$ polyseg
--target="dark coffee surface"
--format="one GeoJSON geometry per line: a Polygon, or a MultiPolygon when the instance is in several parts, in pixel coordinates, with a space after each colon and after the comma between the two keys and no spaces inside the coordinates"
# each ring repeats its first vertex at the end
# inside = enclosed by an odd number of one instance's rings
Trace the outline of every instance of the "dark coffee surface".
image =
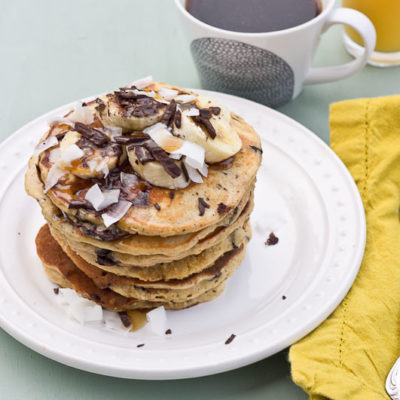
{"type": "Polygon", "coordinates": [[[239,32],[248,32],[253,33],[268,32],[286,29],[302,24],[316,17],[320,12],[319,0],[186,0],[186,10],[196,18],[208,24],[222,29],[239,32]]]}

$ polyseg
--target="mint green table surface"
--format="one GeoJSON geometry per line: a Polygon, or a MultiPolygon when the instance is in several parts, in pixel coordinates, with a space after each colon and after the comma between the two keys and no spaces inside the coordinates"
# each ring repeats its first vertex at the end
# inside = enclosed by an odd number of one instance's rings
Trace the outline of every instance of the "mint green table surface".
{"type": "MultiPolygon", "coordinates": [[[[187,87],[201,87],[172,0],[33,0],[0,0],[0,139],[4,139],[25,123],[58,106],[86,96],[112,90],[135,79],[151,74],[155,79],[187,87]]],[[[29,399],[167,399],[307,399],[306,395],[291,382],[286,351],[252,365],[233,371],[203,378],[169,381],[145,381],[117,379],[80,371],[57,363],[33,352],[0,330],[0,400],[29,399]]],[[[400,68],[382,69],[368,67],[352,77],[339,82],[306,87],[298,98],[280,110],[309,128],[324,140],[329,142],[329,104],[343,99],[400,93],[400,68]]],[[[342,48],[340,28],[332,28],[323,38],[315,61],[317,65],[340,63],[351,59],[342,48]]]]}

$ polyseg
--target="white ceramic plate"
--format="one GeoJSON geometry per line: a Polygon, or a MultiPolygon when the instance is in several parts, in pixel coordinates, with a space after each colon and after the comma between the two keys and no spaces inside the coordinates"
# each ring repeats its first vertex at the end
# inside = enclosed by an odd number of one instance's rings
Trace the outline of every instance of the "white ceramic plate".
{"type": "Polygon", "coordinates": [[[267,357],[285,348],[311,331],[331,313],[349,290],[361,263],[365,241],[365,221],[363,208],[358,191],[350,175],[340,160],[323,142],[307,129],[282,114],[254,102],[218,93],[207,93],[225,104],[252,124],[261,136],[264,150],[263,163],[258,174],[254,211],[252,215],[253,235],[245,260],[228,283],[226,290],[217,300],[181,311],[168,311],[168,326],[172,331],[171,335],[159,337],[144,329],[128,335],[107,330],[98,323],[82,325],[70,319],[56,303],[52,285],[45,275],[35,251],[34,238],[43,221],[39,205],[24,193],[24,175],[28,158],[51,117],[63,115],[71,106],[63,106],[37,119],[20,129],[0,146],[0,326],[11,335],[32,349],[52,359],[77,368],[111,376],[142,379],[173,379],[202,376],[237,368],[267,357]],[[273,247],[263,245],[272,230],[279,238],[279,243],[273,247]],[[229,346],[224,343],[231,334],[237,335],[229,346]],[[138,343],[144,343],[145,347],[137,348],[138,343]]]}

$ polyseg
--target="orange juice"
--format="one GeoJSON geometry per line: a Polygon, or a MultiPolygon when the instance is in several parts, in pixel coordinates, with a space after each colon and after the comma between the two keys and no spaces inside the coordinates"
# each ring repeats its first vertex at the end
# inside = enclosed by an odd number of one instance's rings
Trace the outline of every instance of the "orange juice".
{"type": "MultiPolygon", "coordinates": [[[[400,51],[400,0],[343,0],[342,3],[343,7],[353,8],[363,13],[371,20],[375,27],[377,34],[377,41],[375,51],[382,52],[395,52],[400,51]]],[[[362,40],[356,31],[350,28],[346,27],[346,32],[353,41],[361,45],[363,44],[362,40]]]]}

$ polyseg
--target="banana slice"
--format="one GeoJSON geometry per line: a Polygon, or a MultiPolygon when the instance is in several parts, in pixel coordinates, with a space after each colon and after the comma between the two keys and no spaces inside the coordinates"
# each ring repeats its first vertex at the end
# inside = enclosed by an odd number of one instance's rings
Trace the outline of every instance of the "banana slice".
{"type": "Polygon", "coordinates": [[[61,167],[76,176],[84,179],[97,178],[102,178],[108,175],[108,172],[115,168],[118,164],[123,162],[126,158],[126,151],[121,151],[121,147],[114,143],[111,143],[103,147],[98,147],[84,139],[80,142],[82,135],[75,131],[69,131],[64,137],[60,144],[60,163],[61,167]],[[73,147],[77,158],[70,161],[70,156],[66,157],[66,153],[71,153],[71,147],[73,147]],[[74,146],[77,146],[78,150],[76,150],[74,146]],[[77,151],[81,150],[81,154],[77,151]]]}
{"type": "Polygon", "coordinates": [[[160,121],[166,109],[166,104],[154,99],[155,93],[151,90],[146,90],[146,92],[140,91],[119,91],[115,92],[108,97],[103,95],[100,99],[104,102],[104,106],[97,110],[99,118],[105,126],[116,126],[122,128],[124,133],[128,132],[141,130],[160,121]]]}
{"type": "MultiPolygon", "coordinates": [[[[146,156],[150,160],[154,159],[148,154],[141,154],[140,160],[136,152],[142,151],[143,148],[128,147],[127,152],[130,164],[135,171],[137,173],[146,181],[155,186],[171,189],[182,189],[188,186],[190,181],[183,172],[177,178],[172,178],[158,161],[146,161],[146,156]]],[[[178,166],[182,171],[182,161],[174,160],[174,164],[178,166]]]]}
{"type": "Polygon", "coordinates": [[[202,125],[197,123],[193,119],[193,109],[184,109],[182,113],[180,128],[174,126],[174,134],[181,138],[197,144],[205,149],[205,161],[208,163],[216,163],[226,159],[237,153],[241,148],[242,144],[240,139],[236,132],[231,128],[231,114],[228,109],[205,97],[199,96],[196,102],[197,107],[201,109],[208,109],[212,107],[218,108],[218,114],[211,113],[209,120],[215,132],[215,138],[213,139],[202,125]]]}

